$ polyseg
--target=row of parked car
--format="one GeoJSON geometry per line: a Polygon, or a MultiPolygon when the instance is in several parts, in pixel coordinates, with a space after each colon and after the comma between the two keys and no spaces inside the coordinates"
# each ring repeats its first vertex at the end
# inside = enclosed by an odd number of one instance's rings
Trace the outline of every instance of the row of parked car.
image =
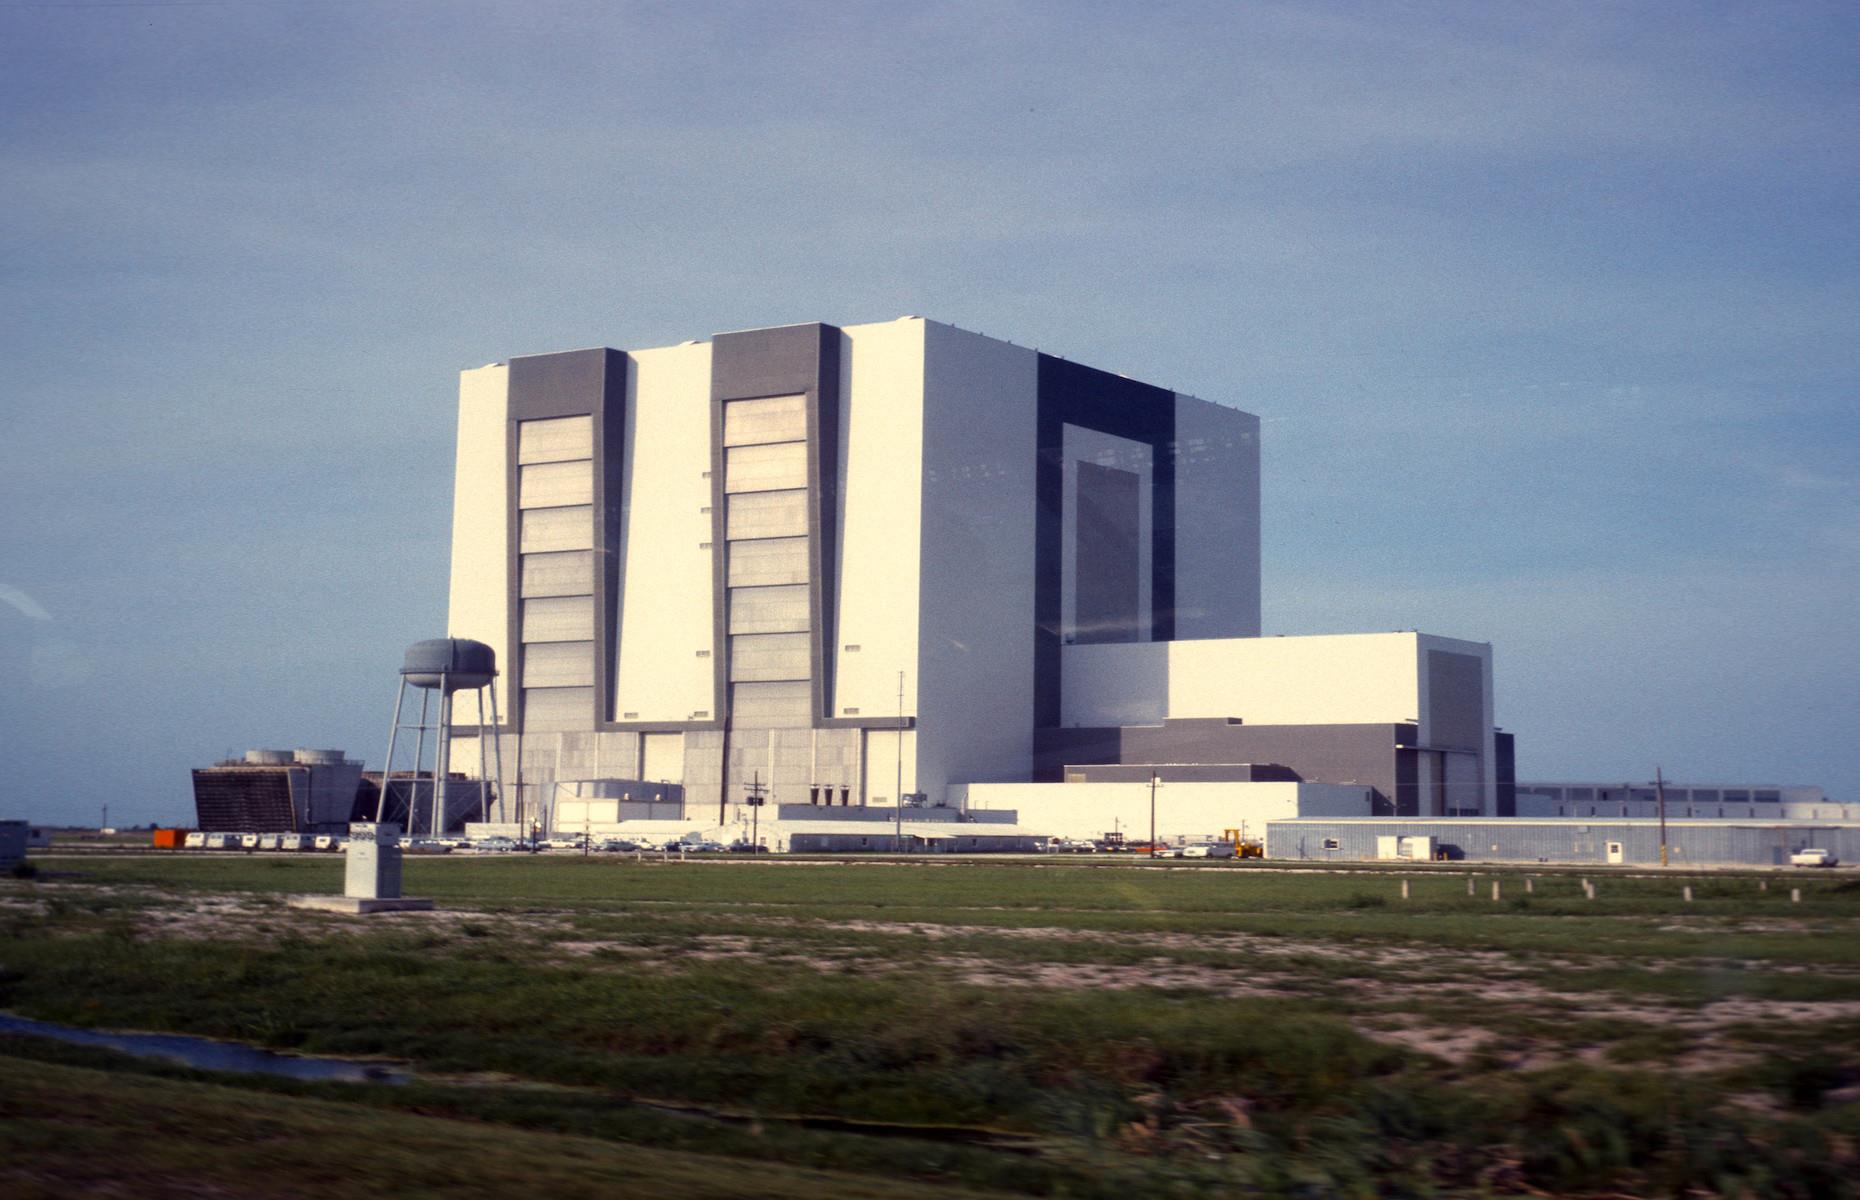
{"type": "Polygon", "coordinates": [[[228,833],[191,831],[186,833],[182,841],[183,847],[191,849],[240,850],[339,851],[347,844],[347,837],[339,835],[316,835],[300,833],[228,833]]]}
{"type": "MultiPolygon", "coordinates": [[[[534,842],[499,836],[479,839],[415,837],[402,842],[403,851],[413,854],[443,854],[458,850],[494,853],[525,851],[560,851],[606,853],[663,852],[684,853],[766,853],[769,848],[739,841],[727,845],[713,841],[677,839],[665,842],[607,838],[586,842],[580,837],[546,839],[534,842]]],[[[180,842],[187,849],[226,850],[328,852],[342,851],[349,839],[344,835],[295,833],[253,833],[189,831],[180,842]]]]}
{"type": "MultiPolygon", "coordinates": [[[[1145,842],[1120,841],[1112,839],[1076,839],[1054,838],[1047,843],[1046,851],[1056,853],[1127,853],[1159,858],[1236,858],[1236,848],[1233,842],[1210,842],[1176,846],[1160,843],[1153,846],[1145,842]]],[[[1238,857],[1259,857],[1255,842],[1242,842],[1238,853],[1238,857]]]]}

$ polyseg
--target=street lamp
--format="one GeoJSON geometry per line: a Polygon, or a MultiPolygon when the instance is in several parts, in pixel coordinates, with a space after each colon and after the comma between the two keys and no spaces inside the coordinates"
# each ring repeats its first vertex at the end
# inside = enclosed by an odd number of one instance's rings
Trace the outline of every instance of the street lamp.
{"type": "Polygon", "coordinates": [[[1152,859],[1157,857],[1156,822],[1156,791],[1162,784],[1159,771],[1153,770],[1149,783],[1150,795],[1150,820],[1149,855],[1152,859]]]}
{"type": "Polygon", "coordinates": [[[902,781],[902,755],[904,722],[904,671],[900,670],[898,674],[898,718],[896,744],[896,785],[894,793],[895,817],[894,852],[902,853],[904,846],[902,839],[902,816],[903,804],[902,781]]]}

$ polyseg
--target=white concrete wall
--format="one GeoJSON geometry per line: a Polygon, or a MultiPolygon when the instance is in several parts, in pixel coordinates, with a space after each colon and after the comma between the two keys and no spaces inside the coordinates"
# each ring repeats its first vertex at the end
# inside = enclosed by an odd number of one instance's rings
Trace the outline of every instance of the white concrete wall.
{"type": "Polygon", "coordinates": [[[897,803],[899,776],[899,755],[902,754],[902,780],[904,793],[916,792],[919,773],[917,759],[918,736],[916,730],[894,730],[869,729],[861,731],[861,786],[858,792],[861,802],[867,805],[893,805],[897,803]]]}
{"type": "Polygon", "coordinates": [[[1157,722],[1165,718],[1238,717],[1250,724],[1345,724],[1417,721],[1420,717],[1420,655],[1416,633],[1181,640],[1163,643],[1064,646],[1062,723],[1083,726],[1157,722]]]}
{"type": "Polygon", "coordinates": [[[1176,521],[1175,637],[1188,639],[1256,637],[1261,628],[1260,471],[1259,419],[1250,413],[1179,394],[1176,398],[1176,442],[1175,475],[1176,521]]]}
{"type": "Polygon", "coordinates": [[[923,729],[918,748],[918,788],[937,801],[947,783],[1026,780],[1031,767],[1032,743],[1037,356],[1034,351],[933,322],[926,322],[922,506],[918,715],[923,729]]]}
{"type": "Polygon", "coordinates": [[[625,497],[617,688],[611,720],[685,721],[695,712],[715,709],[713,658],[698,656],[698,650],[715,652],[711,550],[700,548],[712,540],[710,467],[710,344],[631,351],[627,387],[623,482],[625,497]]]}
{"type": "MultiPolygon", "coordinates": [[[[904,716],[918,713],[920,495],[923,488],[925,323],[914,318],[845,328],[842,346],[837,578],[828,583],[835,588],[837,630],[828,633],[834,663],[832,715],[897,717],[899,672],[904,672],[904,716]]],[[[889,795],[896,783],[888,780],[880,791],[889,795]]]]}
{"type": "Polygon", "coordinates": [[[500,674],[499,699],[504,705],[514,684],[510,674],[508,588],[507,472],[508,468],[508,368],[501,363],[461,372],[447,635],[482,641],[494,649],[500,674]]]}
{"type": "MultiPolygon", "coordinates": [[[[1159,840],[1220,838],[1227,829],[1244,829],[1247,836],[1264,838],[1266,821],[1302,815],[1369,816],[1368,790],[1362,787],[1290,782],[1218,783],[1175,782],[1156,789],[1156,829],[1159,840]]],[[[952,801],[967,811],[1015,810],[1019,826],[1050,836],[1093,839],[1119,831],[1130,841],[1147,840],[1150,828],[1150,790],[1146,782],[1070,784],[973,784],[949,788],[952,801]]]]}

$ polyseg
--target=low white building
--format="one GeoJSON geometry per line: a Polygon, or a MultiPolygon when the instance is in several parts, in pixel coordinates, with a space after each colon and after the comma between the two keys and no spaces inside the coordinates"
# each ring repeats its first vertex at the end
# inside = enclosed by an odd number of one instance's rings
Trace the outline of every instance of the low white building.
{"type": "MultiPolygon", "coordinates": [[[[1154,834],[1158,842],[1177,845],[1239,839],[1264,840],[1267,821],[1305,816],[1363,817],[1371,815],[1371,791],[1368,787],[1292,781],[1248,782],[1171,781],[1154,788],[1154,834]]],[[[1047,784],[973,784],[950,789],[970,815],[1012,811],[1019,826],[1054,837],[1073,840],[1145,842],[1151,837],[1151,786],[1146,782],[1132,781],[1047,784]]]]}

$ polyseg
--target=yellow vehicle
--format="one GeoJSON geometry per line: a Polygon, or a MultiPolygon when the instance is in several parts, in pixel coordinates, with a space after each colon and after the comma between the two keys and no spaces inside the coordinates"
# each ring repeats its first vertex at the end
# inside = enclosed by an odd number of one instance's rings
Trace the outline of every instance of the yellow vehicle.
{"type": "Polygon", "coordinates": [[[1234,857],[1240,859],[1257,858],[1264,859],[1264,841],[1246,838],[1243,829],[1224,829],[1223,840],[1231,842],[1234,848],[1234,857]]]}

